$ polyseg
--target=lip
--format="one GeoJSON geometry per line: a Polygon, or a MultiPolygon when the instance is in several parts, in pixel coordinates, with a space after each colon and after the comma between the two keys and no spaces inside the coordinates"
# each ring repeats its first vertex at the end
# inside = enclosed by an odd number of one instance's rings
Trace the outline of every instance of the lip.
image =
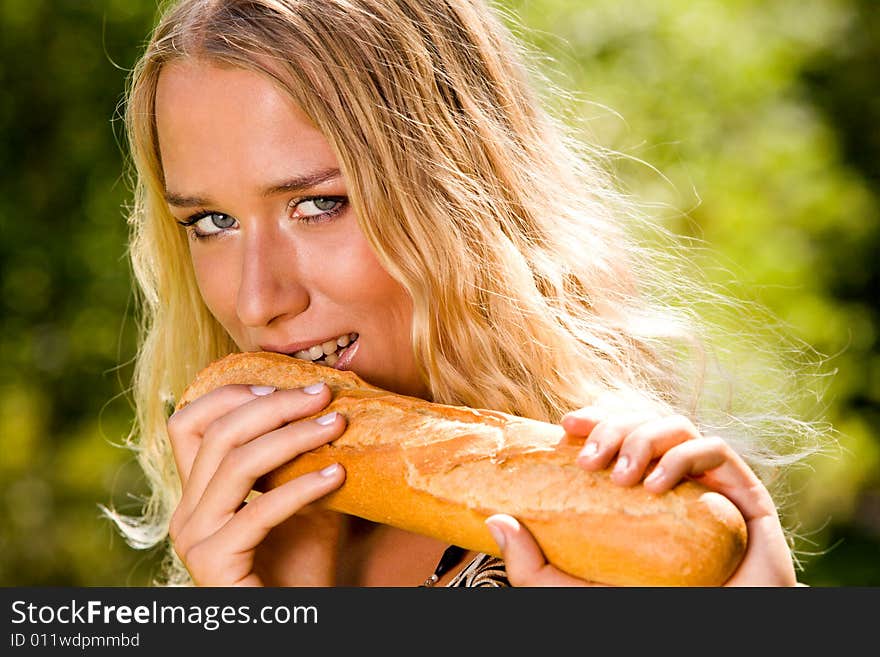
{"type": "Polygon", "coordinates": [[[258,345],[260,350],[291,355],[299,351],[302,351],[331,340],[335,340],[342,335],[350,335],[352,331],[346,332],[342,332],[325,338],[281,345],[262,344],[258,345]]]}
{"type": "Polygon", "coordinates": [[[360,335],[356,340],[340,352],[338,361],[331,367],[338,370],[348,370],[357,352],[360,345],[360,335]]]}

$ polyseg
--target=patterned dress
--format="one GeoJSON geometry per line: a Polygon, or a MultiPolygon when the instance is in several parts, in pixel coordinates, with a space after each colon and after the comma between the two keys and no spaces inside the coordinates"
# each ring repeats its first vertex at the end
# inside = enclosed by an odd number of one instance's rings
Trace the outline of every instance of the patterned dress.
{"type": "Polygon", "coordinates": [[[475,558],[449,582],[448,587],[510,587],[507,577],[503,560],[494,556],[480,553],[475,558]]]}

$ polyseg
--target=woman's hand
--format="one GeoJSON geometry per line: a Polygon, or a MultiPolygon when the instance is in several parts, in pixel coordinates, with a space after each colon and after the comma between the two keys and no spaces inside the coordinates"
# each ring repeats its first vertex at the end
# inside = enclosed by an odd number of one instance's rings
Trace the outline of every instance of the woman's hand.
{"type": "Polygon", "coordinates": [[[315,556],[315,535],[332,541],[332,533],[315,526],[316,520],[302,515],[291,518],[307,505],[339,487],[346,477],[340,464],[298,477],[244,504],[258,478],[302,453],[337,438],[345,429],[345,420],[334,412],[311,420],[301,419],[322,411],[332,398],[327,385],[319,384],[302,389],[284,390],[256,386],[230,385],[215,389],[172,415],[168,422],[168,429],[183,493],[168,530],[175,550],[197,585],[225,586],[236,585],[270,585],[293,565],[297,550],[315,556]],[[298,530],[297,523],[313,526],[298,530]]]}
{"type": "MultiPolygon", "coordinates": [[[[672,488],[684,478],[690,478],[727,497],[737,506],[746,521],[748,532],[748,546],[742,562],[724,586],[791,586],[796,584],[794,565],[775,506],[768,491],[739,455],[721,438],[702,436],[693,424],[683,416],[649,416],[613,417],[596,407],[587,407],[566,415],[560,422],[570,436],[586,439],[577,462],[588,470],[595,471],[606,467],[617,457],[611,477],[620,486],[633,486],[642,481],[650,463],[659,458],[656,466],[642,483],[649,491],[659,494],[672,488]]],[[[548,563],[530,533],[509,515],[490,517],[487,522],[502,551],[511,585],[520,586],[583,586],[592,584],[563,573],[548,563]]]]}

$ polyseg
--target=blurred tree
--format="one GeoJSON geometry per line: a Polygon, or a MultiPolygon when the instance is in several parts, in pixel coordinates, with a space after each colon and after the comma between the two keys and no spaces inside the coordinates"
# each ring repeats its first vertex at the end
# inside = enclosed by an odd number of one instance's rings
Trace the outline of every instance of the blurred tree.
{"type": "Polygon", "coordinates": [[[123,442],[130,428],[131,409],[124,397],[133,349],[124,211],[129,192],[123,176],[116,109],[123,90],[126,67],[131,65],[151,23],[155,7],[151,3],[5,0],[0,3],[0,84],[5,91],[0,97],[0,170],[0,288],[3,294],[0,309],[0,436],[0,477],[4,483],[0,507],[0,583],[8,585],[112,585],[144,582],[150,559],[132,552],[99,515],[97,503],[113,501],[126,510],[138,506],[130,496],[144,486],[128,452],[113,445],[123,442]]]}
{"type": "MultiPolygon", "coordinates": [[[[845,174],[862,181],[869,189],[873,200],[871,211],[862,216],[853,231],[849,224],[823,226],[817,238],[822,244],[818,271],[826,293],[845,309],[852,320],[847,361],[848,385],[839,395],[839,416],[857,419],[877,449],[880,419],[880,305],[877,298],[880,287],[880,129],[880,73],[880,14],[875,0],[858,0],[849,4],[846,24],[838,39],[829,43],[804,66],[802,75],[810,100],[824,115],[835,134],[842,158],[841,167],[845,174]]],[[[812,562],[811,570],[817,584],[880,584],[880,467],[865,476],[865,484],[853,502],[851,513],[833,521],[826,530],[825,542],[836,547],[812,562]]]]}

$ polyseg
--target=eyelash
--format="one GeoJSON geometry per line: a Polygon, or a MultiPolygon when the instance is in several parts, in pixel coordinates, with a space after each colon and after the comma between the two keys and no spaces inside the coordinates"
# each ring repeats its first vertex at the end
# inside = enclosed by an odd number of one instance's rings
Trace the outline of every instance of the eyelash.
{"type": "MultiPolygon", "coordinates": [[[[343,196],[311,196],[291,201],[288,207],[296,208],[303,203],[318,201],[332,201],[337,204],[334,208],[317,215],[300,217],[296,219],[304,224],[311,225],[328,221],[342,212],[348,206],[348,199],[343,196]]],[[[187,229],[193,239],[204,240],[216,237],[224,233],[228,229],[221,229],[214,233],[207,234],[199,233],[194,226],[203,219],[212,215],[219,215],[234,218],[225,213],[208,210],[200,210],[185,219],[176,222],[187,229]]]]}

